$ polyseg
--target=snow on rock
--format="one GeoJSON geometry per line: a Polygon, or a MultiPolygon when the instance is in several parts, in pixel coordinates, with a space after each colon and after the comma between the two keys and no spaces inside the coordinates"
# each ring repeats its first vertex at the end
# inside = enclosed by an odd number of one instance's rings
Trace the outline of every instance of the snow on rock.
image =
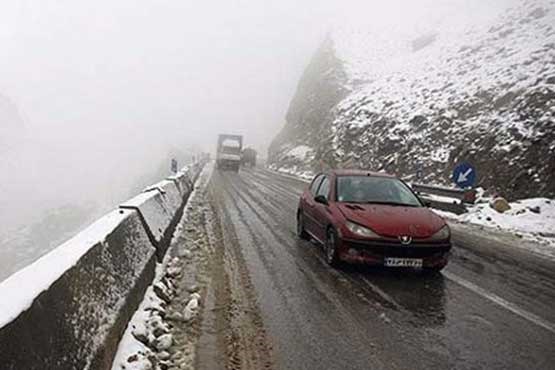
{"type": "Polygon", "coordinates": [[[147,289],[144,299],[130,321],[124,334],[119,344],[117,352],[112,366],[112,370],[138,370],[154,368],[157,360],[156,356],[158,352],[164,352],[172,345],[172,338],[169,332],[169,327],[164,318],[166,302],[155,292],[154,286],[160,286],[164,267],[160,264],[157,268],[157,275],[153,284],[147,289]]]}
{"type": "Polygon", "coordinates": [[[164,334],[157,338],[154,343],[155,346],[158,351],[164,352],[170,348],[173,342],[173,336],[170,334],[164,334]]]}
{"type": "Polygon", "coordinates": [[[125,367],[122,367],[122,369],[129,370],[152,370],[153,366],[151,362],[148,358],[141,354],[136,354],[138,355],[131,356],[128,358],[127,363],[125,367]]]}
{"type": "Polygon", "coordinates": [[[505,198],[500,197],[496,197],[492,199],[491,199],[489,203],[489,206],[493,209],[499,213],[503,213],[511,209],[511,207],[509,203],[505,198]]]}
{"type": "Polygon", "coordinates": [[[185,308],[183,315],[183,319],[186,321],[189,321],[195,317],[197,313],[199,306],[199,301],[200,295],[197,294],[199,293],[192,293],[190,297],[191,297],[185,308]]]}
{"type": "Polygon", "coordinates": [[[104,241],[107,236],[128,216],[130,211],[114,210],[94,223],[77,235],[30,265],[12,275],[0,283],[0,328],[17,318],[21,313],[29,308],[35,299],[41,292],[45,291],[67,271],[71,268],[96,244],[104,241]]]}
{"type": "Polygon", "coordinates": [[[365,13],[360,22],[345,22],[333,30],[315,55],[301,79],[287,114],[285,127],[270,145],[269,162],[275,169],[290,172],[317,171],[326,166],[341,167],[345,162],[352,166],[395,173],[407,179],[414,178],[417,168],[422,168],[425,183],[448,184],[453,166],[462,161],[472,162],[478,170],[479,184],[492,193],[498,193],[510,199],[555,195],[555,123],[555,0],[518,0],[494,1],[469,0],[464,2],[465,14],[456,14],[457,7],[433,2],[436,18],[427,23],[417,14],[409,19],[386,25],[368,20],[365,13]],[[293,148],[310,146],[312,155],[303,161],[288,154],[293,148]]]}
{"type": "Polygon", "coordinates": [[[300,145],[288,151],[287,155],[304,160],[307,155],[312,149],[309,147],[305,145],[300,145]]]}

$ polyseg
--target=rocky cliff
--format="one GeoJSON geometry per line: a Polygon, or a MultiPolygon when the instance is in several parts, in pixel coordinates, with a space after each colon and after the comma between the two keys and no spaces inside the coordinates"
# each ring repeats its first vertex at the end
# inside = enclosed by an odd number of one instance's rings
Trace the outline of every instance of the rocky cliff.
{"type": "Polygon", "coordinates": [[[458,162],[467,161],[477,167],[480,186],[491,192],[499,192],[511,198],[538,196],[555,196],[555,2],[551,0],[523,0],[501,10],[485,23],[463,27],[441,27],[421,33],[407,29],[390,35],[348,26],[332,32],[314,56],[302,77],[286,118],[286,125],[273,142],[269,150],[270,166],[283,171],[310,174],[323,166],[340,167],[357,167],[391,172],[410,180],[414,179],[417,169],[422,168],[425,183],[451,184],[451,171],[458,162]]]}

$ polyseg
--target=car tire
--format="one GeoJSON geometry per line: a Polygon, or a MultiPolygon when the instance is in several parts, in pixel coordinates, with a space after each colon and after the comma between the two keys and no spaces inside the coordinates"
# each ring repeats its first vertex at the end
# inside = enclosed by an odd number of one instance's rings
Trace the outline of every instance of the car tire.
{"type": "Polygon", "coordinates": [[[297,235],[300,239],[305,240],[310,240],[310,236],[309,235],[306,231],[304,225],[304,215],[302,211],[299,211],[297,217],[297,235]]]}
{"type": "Polygon", "coordinates": [[[325,241],[324,249],[326,261],[329,265],[335,268],[339,266],[340,261],[337,249],[338,239],[337,233],[332,229],[330,228],[327,233],[326,243],[325,241]]]}

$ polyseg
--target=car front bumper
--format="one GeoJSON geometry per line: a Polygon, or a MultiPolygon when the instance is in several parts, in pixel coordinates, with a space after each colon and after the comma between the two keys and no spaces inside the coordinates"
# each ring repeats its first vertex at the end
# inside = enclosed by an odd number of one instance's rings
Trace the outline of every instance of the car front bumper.
{"type": "Polygon", "coordinates": [[[423,268],[429,268],[442,267],[447,264],[451,248],[450,242],[433,243],[416,241],[408,245],[403,245],[399,242],[393,241],[376,241],[356,240],[342,239],[339,251],[341,259],[350,263],[359,263],[383,266],[386,258],[391,257],[413,259],[421,259],[423,268]]]}

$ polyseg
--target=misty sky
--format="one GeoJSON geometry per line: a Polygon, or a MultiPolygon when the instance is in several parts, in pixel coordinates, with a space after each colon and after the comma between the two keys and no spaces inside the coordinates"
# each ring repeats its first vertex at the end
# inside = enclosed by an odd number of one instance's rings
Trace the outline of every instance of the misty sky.
{"type": "MultiPolygon", "coordinates": [[[[222,130],[247,134],[246,140],[261,149],[265,147],[282,124],[284,115],[299,78],[310,57],[332,24],[345,16],[356,15],[370,22],[403,23],[418,17],[435,8],[438,15],[455,5],[472,15],[472,5],[481,2],[460,0],[380,1],[287,0],[273,1],[249,0],[238,1],[134,0],[34,0],[0,0],[0,93],[8,96],[17,103],[35,133],[50,138],[95,142],[109,134],[123,140],[131,132],[135,135],[155,136],[157,140],[183,140],[213,147],[213,135],[222,130]]],[[[423,27],[431,22],[425,19],[423,27]]]]}
{"type": "Polygon", "coordinates": [[[146,1],[129,0],[109,1],[16,1],[0,0],[0,40],[2,47],[0,62],[0,92],[14,100],[24,113],[29,126],[45,137],[61,135],[69,140],[96,140],[105,135],[116,135],[120,141],[131,131],[135,135],[154,135],[167,140],[178,139],[213,146],[213,136],[222,129],[247,133],[247,141],[263,147],[282,124],[284,113],[301,72],[325,32],[326,8],[313,1],[300,5],[293,1],[268,2],[254,1],[146,1]],[[168,135],[160,135],[160,130],[169,131],[168,135]]]}

